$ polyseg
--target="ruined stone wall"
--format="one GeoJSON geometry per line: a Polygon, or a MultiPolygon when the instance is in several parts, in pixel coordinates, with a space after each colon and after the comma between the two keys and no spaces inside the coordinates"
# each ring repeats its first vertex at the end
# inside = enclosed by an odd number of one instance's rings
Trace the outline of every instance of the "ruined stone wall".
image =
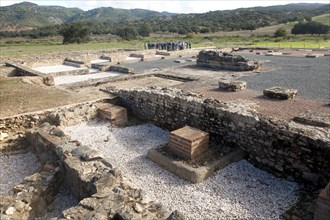
{"type": "Polygon", "coordinates": [[[79,204],[63,211],[63,216],[58,218],[56,217],[51,219],[86,219],[168,219],[169,215],[174,220],[182,219],[180,214],[176,212],[172,213],[161,204],[151,200],[147,197],[145,192],[137,188],[123,176],[121,171],[113,167],[108,161],[104,160],[101,154],[87,146],[83,146],[73,141],[61,131],[58,127],[49,125],[49,123],[44,123],[41,127],[35,130],[30,130],[27,134],[27,141],[33,146],[31,150],[40,155],[47,155],[50,160],[43,163],[44,170],[27,177],[26,177],[22,183],[14,187],[12,195],[0,199],[0,215],[1,219],[33,219],[38,218],[43,219],[47,211],[47,206],[51,204],[64,178],[75,196],[80,200],[79,204]]]}
{"type": "Polygon", "coordinates": [[[97,109],[94,103],[106,101],[104,100],[97,100],[95,101],[85,102],[76,104],[59,107],[25,114],[22,114],[10,117],[0,118],[0,134],[6,134],[7,137],[2,140],[0,140],[0,144],[7,143],[2,147],[6,148],[8,144],[19,139],[24,139],[25,131],[32,128],[36,127],[45,122],[55,125],[72,125],[83,121],[87,121],[97,116],[97,109]]]}
{"type": "Polygon", "coordinates": [[[238,71],[249,71],[257,69],[260,65],[261,63],[258,61],[245,58],[239,55],[234,55],[230,53],[212,50],[206,51],[207,50],[203,50],[199,52],[197,61],[197,65],[201,67],[207,67],[212,68],[229,70],[238,71]]]}
{"type": "Polygon", "coordinates": [[[326,184],[330,179],[330,146],[329,129],[315,129],[315,127],[305,126],[301,126],[295,123],[282,121],[267,116],[261,115],[255,111],[244,102],[236,102],[226,103],[215,100],[205,99],[196,94],[174,89],[149,88],[149,89],[108,90],[112,93],[118,96],[122,105],[128,108],[138,116],[145,120],[151,121],[163,127],[173,130],[188,125],[210,132],[212,138],[219,140],[222,144],[234,147],[240,147],[249,153],[249,157],[263,168],[269,170],[277,175],[304,181],[316,184],[326,184]]]}

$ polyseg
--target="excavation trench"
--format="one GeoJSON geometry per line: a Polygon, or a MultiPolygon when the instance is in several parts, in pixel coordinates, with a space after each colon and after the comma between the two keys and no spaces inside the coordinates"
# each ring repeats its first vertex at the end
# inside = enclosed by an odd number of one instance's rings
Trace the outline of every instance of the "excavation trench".
{"type": "MultiPolygon", "coordinates": [[[[79,217],[100,219],[163,218],[181,213],[189,219],[199,219],[204,217],[229,219],[237,217],[249,219],[277,219],[297,201],[298,196],[296,192],[299,188],[297,183],[276,177],[255,167],[246,160],[230,164],[201,183],[193,184],[182,179],[163,169],[146,158],[147,150],[168,142],[170,133],[162,128],[179,127],[182,119],[202,127],[208,126],[212,135],[218,137],[217,131],[221,131],[222,142],[216,142],[216,147],[221,148],[242,146],[245,140],[242,131],[236,134],[229,130],[215,130],[215,122],[210,118],[227,117],[219,122],[234,129],[242,129],[241,122],[256,124],[248,112],[244,111],[243,120],[239,120],[242,116],[235,112],[225,112],[213,107],[212,99],[200,105],[189,92],[187,100],[180,95],[170,96],[165,89],[153,95],[147,91],[134,91],[131,97],[131,91],[119,91],[121,105],[126,107],[138,116],[156,108],[157,117],[151,111],[148,117],[139,117],[143,120],[156,123],[137,123],[129,119],[125,126],[117,127],[109,121],[97,118],[99,103],[110,100],[99,100],[95,102],[83,103],[28,115],[22,115],[0,121],[4,125],[19,121],[22,129],[33,120],[36,127],[28,131],[22,138],[33,153],[37,155],[40,166],[37,172],[27,177],[18,185],[14,186],[12,195],[1,198],[1,219],[22,219],[52,217],[79,217]],[[195,106],[194,110],[208,111],[208,114],[197,114],[190,112],[193,116],[189,119],[185,116],[178,118],[162,117],[173,109],[179,114],[186,112],[181,105],[195,106]],[[67,206],[57,209],[57,204],[61,204],[62,196],[69,194],[67,206]],[[228,145],[228,137],[233,145],[228,145]]],[[[267,138],[267,134],[260,133],[257,138],[267,138]]],[[[249,152],[252,159],[257,156],[253,152],[249,152]]],[[[305,139],[313,144],[312,139],[305,139]]]]}

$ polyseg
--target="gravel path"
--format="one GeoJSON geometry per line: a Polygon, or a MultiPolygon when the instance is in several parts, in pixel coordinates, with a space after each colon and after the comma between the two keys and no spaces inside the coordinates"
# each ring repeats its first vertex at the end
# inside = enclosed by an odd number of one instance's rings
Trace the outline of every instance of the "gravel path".
{"type": "Polygon", "coordinates": [[[149,124],[123,128],[112,128],[107,122],[90,121],[92,122],[84,123],[78,125],[65,128],[65,132],[70,135],[72,139],[78,140],[85,144],[102,151],[109,162],[123,170],[125,176],[138,187],[144,189],[152,199],[161,202],[170,209],[178,209],[190,219],[279,219],[279,215],[291,206],[297,199],[295,192],[298,188],[297,184],[281,179],[275,177],[263,171],[256,168],[245,160],[231,164],[203,182],[198,184],[193,184],[179,178],[156,165],[145,157],[148,149],[168,140],[169,133],[153,125],[149,124]]]}
{"type": "Polygon", "coordinates": [[[31,153],[11,155],[6,155],[0,152],[0,197],[7,195],[9,195],[9,191],[16,185],[20,184],[26,176],[32,175],[34,173],[39,169],[39,165],[38,165],[36,156],[31,153]]]}

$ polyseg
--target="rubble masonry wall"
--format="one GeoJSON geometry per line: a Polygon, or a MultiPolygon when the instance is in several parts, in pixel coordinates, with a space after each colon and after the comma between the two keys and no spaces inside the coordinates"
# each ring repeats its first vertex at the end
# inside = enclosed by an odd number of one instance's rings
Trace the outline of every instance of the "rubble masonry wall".
{"type": "Polygon", "coordinates": [[[151,88],[147,89],[108,90],[112,93],[118,96],[121,104],[131,110],[140,118],[154,123],[170,130],[174,130],[187,125],[192,126],[210,133],[212,138],[219,140],[222,144],[235,147],[239,146],[249,154],[249,157],[263,168],[268,170],[279,176],[287,177],[291,179],[295,178],[298,181],[304,181],[315,184],[326,184],[330,179],[330,149],[329,132],[322,136],[313,129],[315,127],[300,127],[293,123],[274,119],[274,118],[262,115],[253,110],[235,103],[225,103],[214,100],[201,98],[191,93],[185,94],[181,91],[175,91],[175,89],[166,89],[151,88]]]}

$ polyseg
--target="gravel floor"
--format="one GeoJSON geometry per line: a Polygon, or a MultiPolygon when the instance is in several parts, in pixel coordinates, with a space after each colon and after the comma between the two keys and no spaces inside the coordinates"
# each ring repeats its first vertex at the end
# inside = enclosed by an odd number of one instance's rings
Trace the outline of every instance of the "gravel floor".
{"type": "Polygon", "coordinates": [[[266,60],[270,60],[263,65],[274,70],[265,73],[261,73],[253,76],[243,77],[241,79],[247,82],[248,88],[262,91],[266,88],[277,86],[298,89],[298,95],[310,98],[323,99],[330,100],[330,56],[315,58],[295,57],[275,56],[265,56],[249,55],[249,57],[266,60]]]}
{"type": "Polygon", "coordinates": [[[16,185],[21,183],[25,177],[31,175],[36,172],[39,168],[39,164],[37,163],[37,159],[35,155],[31,153],[11,155],[6,155],[0,152],[0,197],[11,194],[8,192],[16,185]]]}
{"type": "Polygon", "coordinates": [[[187,59],[191,59],[190,57],[184,58],[166,58],[165,56],[165,59],[154,60],[150,61],[138,62],[130,63],[126,63],[119,65],[122,66],[132,68],[133,68],[133,72],[137,74],[143,73],[147,70],[154,69],[160,69],[164,68],[182,66],[186,65],[190,65],[193,63],[191,62],[177,63],[173,61],[176,60],[180,59],[184,60],[187,59]]]}
{"type": "MultiPolygon", "coordinates": [[[[266,88],[276,86],[280,86],[298,89],[298,95],[310,98],[325,99],[330,100],[330,56],[315,58],[298,57],[278,56],[269,56],[246,54],[241,54],[245,57],[264,60],[264,68],[273,70],[255,75],[241,78],[242,80],[247,81],[248,88],[250,89],[262,91],[266,88]]],[[[190,58],[186,57],[187,58],[175,58],[160,60],[156,60],[144,62],[139,62],[122,65],[124,66],[133,68],[135,73],[143,73],[144,71],[157,68],[160,69],[171,67],[171,68],[176,67],[195,64],[195,62],[175,63],[174,60],[179,59],[186,60],[190,58]]],[[[210,72],[214,74],[214,71],[210,72]]]]}
{"type": "Polygon", "coordinates": [[[179,178],[156,165],[145,157],[148,149],[168,140],[169,133],[153,125],[149,124],[123,128],[112,128],[107,122],[93,121],[87,123],[83,123],[78,125],[65,128],[65,132],[72,138],[101,151],[112,164],[122,169],[126,177],[138,187],[144,189],[152,199],[162,202],[166,206],[171,209],[177,209],[181,211],[190,219],[279,219],[279,215],[291,206],[297,200],[297,196],[295,192],[298,188],[298,184],[277,178],[263,171],[256,168],[245,160],[230,165],[219,171],[212,177],[199,184],[193,184],[179,178]]]}
{"type": "Polygon", "coordinates": [[[79,203],[79,199],[76,198],[72,193],[67,185],[63,184],[62,185],[51,206],[53,207],[49,207],[47,208],[52,210],[50,211],[48,211],[46,215],[36,219],[39,220],[46,220],[57,217],[57,218],[61,218],[62,216],[62,211],[63,211],[70,208],[75,206],[79,203]]]}

